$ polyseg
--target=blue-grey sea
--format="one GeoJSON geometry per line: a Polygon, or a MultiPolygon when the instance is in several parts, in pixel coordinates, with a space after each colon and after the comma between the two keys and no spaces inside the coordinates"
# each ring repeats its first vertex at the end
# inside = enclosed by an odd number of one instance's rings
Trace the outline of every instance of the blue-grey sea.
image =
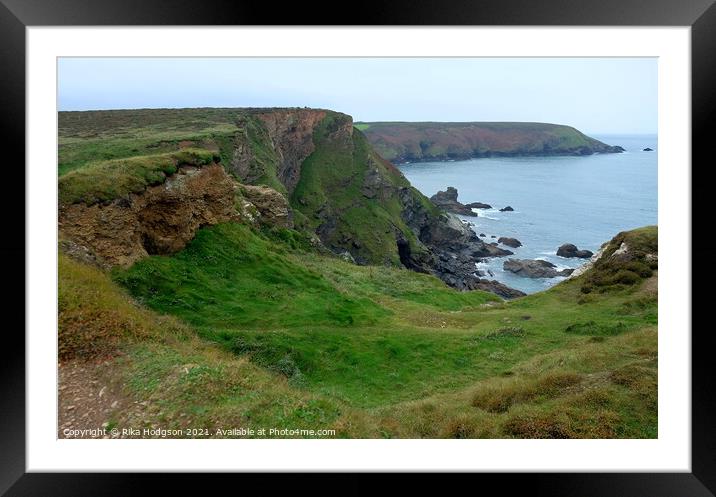
{"type": "MultiPolygon", "coordinates": [[[[502,236],[518,238],[523,245],[516,249],[505,247],[514,252],[516,258],[549,260],[560,268],[574,268],[584,263],[584,259],[568,259],[556,256],[556,250],[562,243],[571,243],[594,252],[605,242],[621,231],[657,223],[657,135],[594,135],[606,144],[623,146],[627,151],[620,154],[599,154],[582,157],[484,158],[460,161],[409,163],[398,167],[416,188],[429,197],[449,186],[457,187],[459,194],[458,201],[465,203],[478,201],[492,205],[492,210],[475,210],[479,217],[459,217],[474,224],[474,231],[488,235],[483,240],[491,242],[502,236]],[[499,209],[508,205],[514,207],[514,212],[500,212],[499,209]],[[648,146],[654,152],[643,152],[648,146]]],[[[559,282],[564,278],[532,279],[519,277],[502,269],[505,258],[492,258],[477,267],[483,271],[491,270],[495,279],[527,293],[541,291],[559,282]]]]}

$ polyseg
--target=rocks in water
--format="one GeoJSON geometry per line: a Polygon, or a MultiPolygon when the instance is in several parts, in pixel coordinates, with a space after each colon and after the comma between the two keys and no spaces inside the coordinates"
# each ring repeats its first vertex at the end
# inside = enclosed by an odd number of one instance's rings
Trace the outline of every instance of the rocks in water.
{"type": "Polygon", "coordinates": [[[479,202],[472,202],[474,203],[465,204],[467,208],[476,209],[491,209],[492,207],[491,205],[479,202]]]}
{"type": "Polygon", "coordinates": [[[510,206],[509,205],[503,208],[499,209],[500,212],[510,212],[515,210],[510,206]]]}
{"type": "Polygon", "coordinates": [[[511,251],[497,247],[499,246],[495,243],[491,244],[486,244],[483,251],[484,257],[500,257],[515,254],[511,251]]]}
{"type": "MultiPolygon", "coordinates": [[[[475,264],[485,257],[497,257],[511,255],[510,251],[484,243],[471,229],[463,224],[458,217],[452,214],[444,214],[431,219],[421,228],[419,236],[421,242],[431,250],[431,261],[425,265],[425,272],[432,273],[451,286],[462,291],[479,289],[490,291],[504,297],[505,295],[520,296],[507,287],[498,287],[491,284],[481,283],[480,275],[475,264]]],[[[412,254],[406,254],[405,261],[412,260],[412,254]]]]}
{"type": "Polygon", "coordinates": [[[471,208],[457,201],[458,193],[457,189],[451,186],[449,186],[446,191],[439,191],[434,195],[430,199],[436,206],[446,211],[456,214],[475,217],[477,214],[473,212],[471,208]]]}
{"type": "Polygon", "coordinates": [[[496,238],[496,236],[495,235],[491,235],[490,238],[496,238]]]}
{"type": "Polygon", "coordinates": [[[482,233],[480,233],[479,236],[482,237],[486,237],[486,234],[482,233]]]}
{"type": "Polygon", "coordinates": [[[541,260],[517,259],[509,259],[503,263],[503,269],[522,277],[533,278],[552,278],[560,276],[568,276],[575,270],[571,269],[557,270],[555,265],[547,261],[541,260]]]}
{"type": "Polygon", "coordinates": [[[580,250],[573,244],[562,244],[558,249],[556,255],[567,258],[589,258],[593,256],[593,252],[586,250],[580,250]]]}
{"type": "Polygon", "coordinates": [[[649,152],[654,150],[648,147],[644,148],[643,151],[649,152]]]}
{"type": "Polygon", "coordinates": [[[513,248],[517,248],[523,245],[522,244],[521,242],[515,238],[507,237],[499,237],[498,242],[502,244],[513,248]]]}

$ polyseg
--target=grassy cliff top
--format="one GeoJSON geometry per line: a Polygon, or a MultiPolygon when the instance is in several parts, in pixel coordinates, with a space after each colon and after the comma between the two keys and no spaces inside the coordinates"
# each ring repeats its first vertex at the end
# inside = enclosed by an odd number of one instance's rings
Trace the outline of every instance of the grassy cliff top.
{"type": "MultiPolygon", "coordinates": [[[[180,146],[193,145],[202,148],[217,149],[220,143],[245,130],[246,118],[252,115],[271,112],[312,111],[339,114],[335,112],[319,109],[296,108],[185,108],[181,109],[145,109],[78,111],[58,111],[58,171],[61,176],[72,170],[81,168],[92,162],[176,151],[180,146]]],[[[224,155],[225,162],[230,157],[224,155]]]]}
{"type": "Polygon", "coordinates": [[[86,167],[72,171],[59,178],[58,185],[58,196],[60,204],[84,203],[89,205],[122,197],[130,193],[140,193],[150,186],[162,184],[169,175],[176,173],[180,166],[187,165],[200,167],[211,163],[219,157],[212,151],[194,148],[187,148],[173,152],[90,163],[86,167]]]}

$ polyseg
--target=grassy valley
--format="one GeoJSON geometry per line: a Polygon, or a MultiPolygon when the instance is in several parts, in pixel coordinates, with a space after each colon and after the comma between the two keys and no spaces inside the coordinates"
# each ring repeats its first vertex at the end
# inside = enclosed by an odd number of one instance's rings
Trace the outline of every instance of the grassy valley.
{"type": "MultiPolygon", "coordinates": [[[[61,256],[61,333],[75,343],[68,349],[67,358],[115,357],[111,375],[118,375],[121,394],[150,404],[141,421],[148,426],[283,426],[289,422],[309,428],[319,425],[346,437],[613,437],[652,437],[656,435],[656,299],[653,276],[603,292],[583,293],[588,274],[541,293],[507,303],[488,293],[454,291],[433,277],[405,270],[358,266],[330,256],[318,256],[284,242],[282,238],[232,223],[202,230],[185,250],[173,256],[153,256],[110,276],[61,256]]],[[[126,414],[119,409],[110,416],[115,423],[127,423],[126,414]]]]}

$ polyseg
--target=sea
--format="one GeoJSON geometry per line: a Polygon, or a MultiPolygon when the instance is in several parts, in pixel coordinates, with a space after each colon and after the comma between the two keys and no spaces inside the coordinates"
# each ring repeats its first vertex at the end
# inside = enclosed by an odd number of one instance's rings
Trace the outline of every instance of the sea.
{"type": "Polygon", "coordinates": [[[556,256],[557,248],[566,242],[594,252],[619,232],[647,225],[654,225],[658,223],[657,135],[592,135],[597,139],[611,145],[621,145],[625,153],[582,156],[496,158],[483,158],[459,161],[407,163],[398,166],[409,181],[428,198],[451,185],[458,189],[458,201],[462,203],[480,202],[490,204],[493,209],[474,209],[478,217],[458,216],[473,225],[472,229],[486,242],[494,242],[500,237],[516,237],[523,245],[518,248],[502,247],[515,252],[512,256],[488,259],[476,266],[488,277],[528,293],[542,291],[562,281],[564,277],[533,279],[520,277],[502,269],[506,258],[540,259],[552,262],[558,269],[575,268],[585,263],[585,259],[572,259],[556,256]],[[506,206],[512,206],[513,212],[499,212],[506,206]],[[651,147],[651,152],[642,150],[651,147]]]}

